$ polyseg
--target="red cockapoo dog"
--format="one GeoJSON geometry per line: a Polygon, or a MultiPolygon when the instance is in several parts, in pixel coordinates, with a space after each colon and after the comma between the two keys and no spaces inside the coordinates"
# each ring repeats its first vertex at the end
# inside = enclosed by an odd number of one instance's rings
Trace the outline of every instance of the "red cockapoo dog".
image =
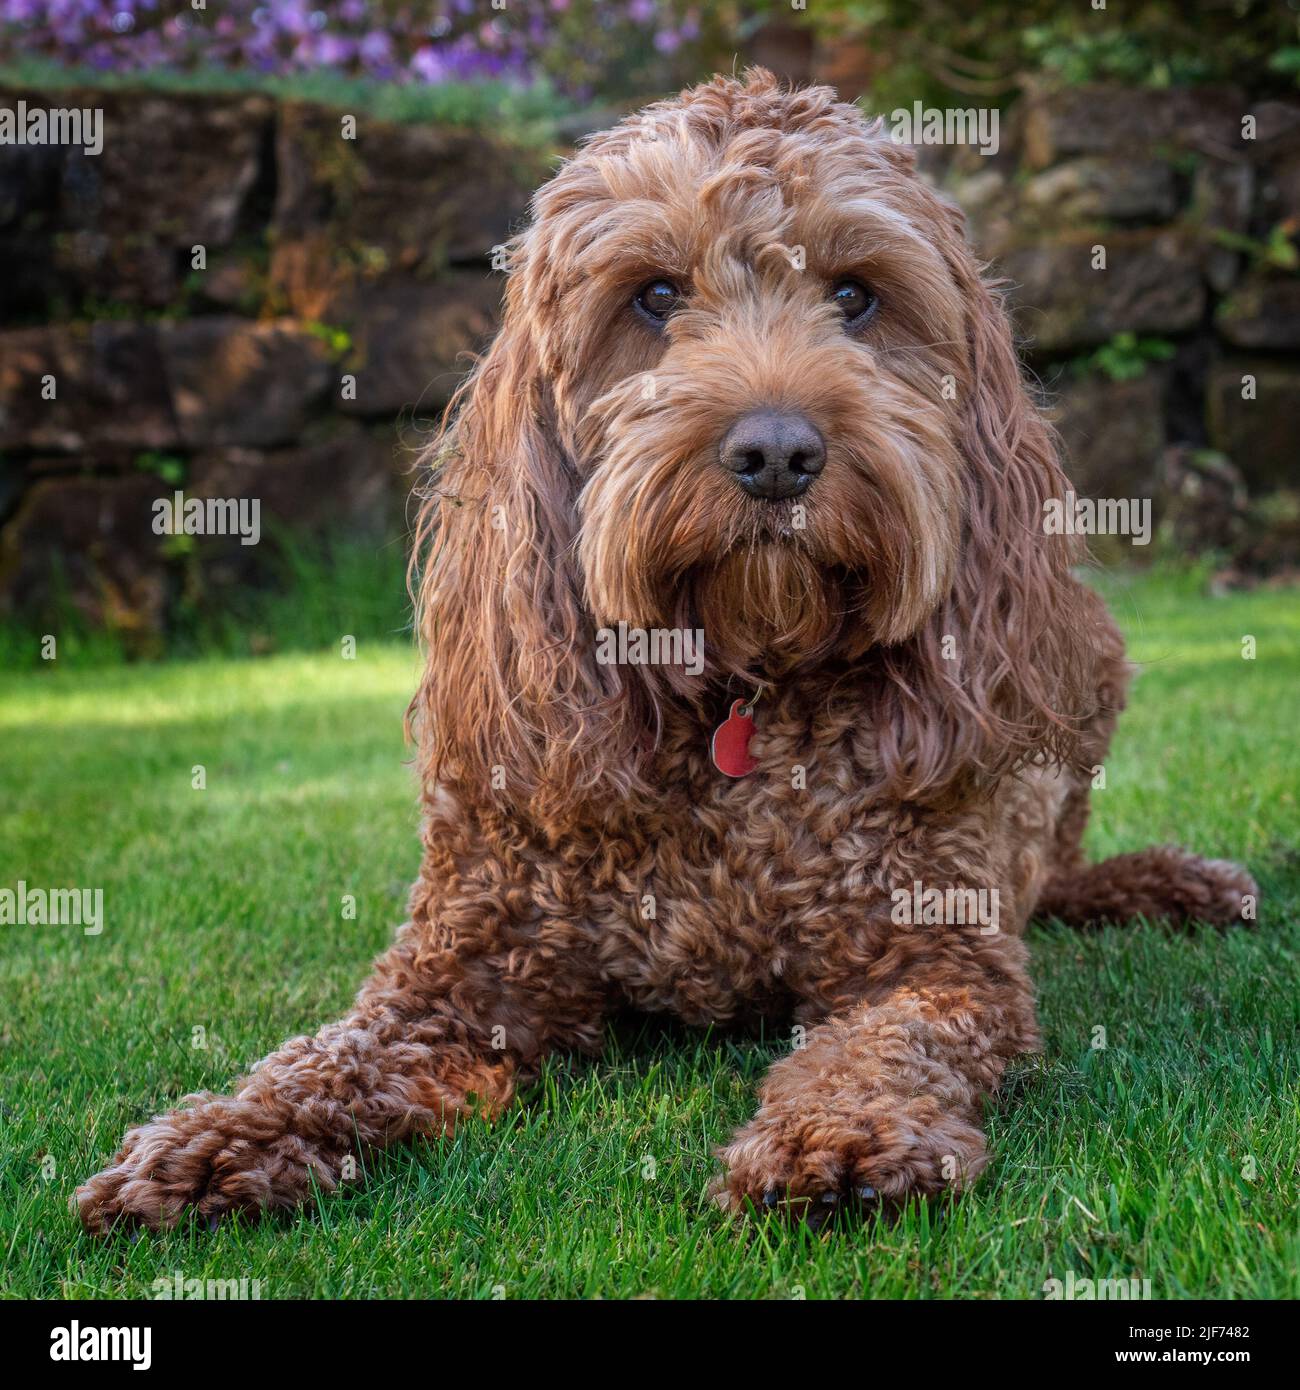
{"type": "Polygon", "coordinates": [[[111,1166],[78,1189],[88,1228],[290,1206],[350,1173],[358,1148],[451,1131],[461,1116],[498,1112],[552,1050],[598,1050],[610,1009],[625,1003],[707,1025],[759,1012],[806,1025],[762,1085],[757,1113],[721,1152],[720,1200],[735,1209],[931,1194],[967,1184],[987,1162],[980,1113],[1009,1059],[1039,1045],[1022,931],[1034,912],[1076,923],[1144,917],[1232,923],[1255,885],[1237,866],[1162,847],[1087,865],[1080,850],[1093,768],[1103,761],[1128,678],[1119,635],[1099,599],[1071,576],[1074,540],[1045,530],[1043,504],[1066,490],[1049,432],[1026,396],[1004,312],[965,245],[961,215],[915,176],[912,156],[825,87],[789,92],[758,70],[745,81],[718,78],[592,139],[536,197],[532,225],[514,240],[503,327],[451,411],[421,514],[418,610],[429,661],[411,711],[419,727],[427,828],[410,917],[344,1020],[273,1052],[227,1097],[205,1095],[130,1132],[111,1166]],[[701,633],[703,662],[610,662],[609,641],[701,633]]]}

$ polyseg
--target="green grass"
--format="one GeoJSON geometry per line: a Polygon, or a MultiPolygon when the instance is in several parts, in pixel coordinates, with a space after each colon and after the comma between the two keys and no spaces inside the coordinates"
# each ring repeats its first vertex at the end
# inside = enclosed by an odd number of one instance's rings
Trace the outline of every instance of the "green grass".
{"type": "Polygon", "coordinates": [[[47,612],[0,621],[0,671],[39,671],[50,674],[42,638],[56,633],[58,670],[100,669],[143,657],[246,656],[337,647],[343,633],[364,643],[396,641],[410,636],[410,604],[406,589],[407,542],[404,535],[366,541],[338,534],[313,537],[267,522],[259,551],[261,584],[213,587],[206,560],[194,550],[169,557],[167,581],[179,594],[169,607],[164,632],[112,630],[90,624],[69,596],[63,575],[55,574],[47,612]]]}
{"type": "Polygon", "coordinates": [[[822,1232],[729,1224],[705,1199],[713,1146],[752,1111],[754,1088],[781,1039],[701,1035],[651,1021],[619,1024],[603,1062],[558,1060],[504,1120],[371,1159],[366,1183],[293,1218],[97,1243],[82,1235],[66,1205],[75,1183],[104,1164],[125,1129],[194,1089],[219,1088],[285,1037],[337,1016],[397,921],[417,862],[415,798],[399,726],[416,667],[404,646],[363,641],[352,663],[331,652],[10,673],[0,681],[0,884],[102,885],[107,925],[96,938],[69,928],[3,926],[3,1160],[0,1164],[0,1289],[11,1296],[147,1297],[156,1278],[263,1279],[263,1296],[457,1295],[462,1296],[1035,1297],[1047,1278],[1149,1278],[1153,1297],[1300,1295],[1298,1023],[1295,696],[1300,669],[1300,606],[1293,591],[1201,599],[1191,581],[1156,577],[1107,587],[1137,657],[1146,663],[1097,801],[1091,848],[1103,854],[1170,839],[1249,862],[1264,886],[1259,928],[1181,936],[1143,927],[1086,935],[1039,927],[1031,934],[1047,1052],[1016,1064],[989,1121],[993,1162],[979,1187],[955,1204],[909,1206],[900,1219],[822,1232]],[[357,921],[341,920],[342,894],[358,898],[357,921]],[[207,790],[191,790],[191,767],[206,765],[207,790]],[[1257,659],[1240,658],[1242,635],[1255,635],[1257,659]]]}

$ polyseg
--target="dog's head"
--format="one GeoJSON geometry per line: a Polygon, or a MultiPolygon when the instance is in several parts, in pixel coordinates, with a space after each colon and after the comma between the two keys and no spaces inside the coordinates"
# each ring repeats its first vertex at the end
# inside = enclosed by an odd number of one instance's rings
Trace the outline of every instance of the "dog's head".
{"type": "Polygon", "coordinates": [[[875,715],[882,762],[900,794],[924,798],[975,774],[994,778],[1028,758],[1069,756],[1088,664],[1063,538],[1044,534],[1043,502],[1062,488],[1049,434],[1025,396],[1006,320],[965,245],[960,215],[916,177],[911,156],[826,88],[789,92],[760,70],[743,82],[718,78],[596,137],[537,194],[531,226],[513,241],[504,326],[467,384],[430,458],[435,472],[420,519],[426,559],[418,598],[430,665],[418,702],[430,772],[454,780],[489,780],[550,802],[633,786],[665,699],[706,709],[721,680],[782,681],[834,661],[861,681],[875,715]],[[704,631],[706,669],[601,666],[595,655],[597,629],[619,625],[704,631]]]}

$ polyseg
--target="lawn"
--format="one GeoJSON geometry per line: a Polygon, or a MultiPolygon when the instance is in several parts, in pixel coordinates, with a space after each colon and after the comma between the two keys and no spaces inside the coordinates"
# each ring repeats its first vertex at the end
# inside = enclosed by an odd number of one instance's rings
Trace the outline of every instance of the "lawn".
{"type": "Polygon", "coordinates": [[[73,927],[2,926],[0,1292],[13,1297],[149,1297],[156,1278],[261,1279],[261,1296],[1037,1297],[1048,1278],[1143,1278],[1153,1297],[1300,1296],[1300,1028],[1297,690],[1300,686],[1300,597],[1292,590],[1206,599],[1192,580],[1161,577],[1105,585],[1144,670],[1098,797],[1089,842],[1098,855],[1174,839],[1206,854],[1244,858],[1263,885],[1258,927],[1181,936],[1145,926],[1085,935],[1036,926],[1031,939],[1046,1041],[1044,1057],[1018,1062],[989,1118],[992,1165],[965,1199],[825,1231],[732,1225],[705,1200],[714,1147],[752,1110],[754,1087],[781,1040],[701,1035],[654,1020],[620,1022],[601,1062],[559,1060],[503,1120],[371,1159],[366,1182],[293,1218],[97,1243],[83,1235],[67,1206],[74,1185],[106,1162],[124,1130],[195,1089],[220,1088],[283,1039],[337,1016],[398,921],[417,862],[415,798],[400,726],[416,665],[400,643],[361,641],[352,662],[333,651],[81,668],[53,665],[0,677],[0,885],[102,886],[105,926],[93,937],[73,927]],[[356,897],[356,920],[344,920],[343,895],[356,897]]]}

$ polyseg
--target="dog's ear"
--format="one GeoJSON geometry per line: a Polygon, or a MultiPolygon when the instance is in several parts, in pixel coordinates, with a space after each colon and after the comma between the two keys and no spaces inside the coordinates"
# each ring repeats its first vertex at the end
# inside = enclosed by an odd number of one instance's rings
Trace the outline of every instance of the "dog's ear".
{"type": "Polygon", "coordinates": [[[1093,603],[1069,570],[1082,557],[1074,537],[1047,533],[1044,503],[1066,489],[1052,432],[1027,395],[1002,301],[983,280],[953,221],[945,252],[966,306],[966,369],[958,386],[965,501],[960,556],[950,596],[912,641],[881,651],[885,677],[879,721],[882,756],[901,794],[921,800],[941,799],[964,783],[988,786],[1017,767],[1034,760],[1081,765],[1080,733],[1096,710],[1095,673],[1099,635],[1093,603]]]}
{"type": "Polygon", "coordinates": [[[634,779],[631,746],[641,726],[629,706],[639,693],[624,683],[620,667],[597,663],[595,633],[585,605],[574,550],[578,481],[558,440],[553,408],[518,278],[510,282],[503,326],[493,345],[452,399],[443,428],[420,460],[429,473],[423,488],[410,567],[416,625],[426,653],[425,673],[408,712],[408,730],[417,729],[426,790],[439,782],[481,804],[493,799],[530,804],[540,823],[558,825],[603,781],[625,792],[634,779]]]}

